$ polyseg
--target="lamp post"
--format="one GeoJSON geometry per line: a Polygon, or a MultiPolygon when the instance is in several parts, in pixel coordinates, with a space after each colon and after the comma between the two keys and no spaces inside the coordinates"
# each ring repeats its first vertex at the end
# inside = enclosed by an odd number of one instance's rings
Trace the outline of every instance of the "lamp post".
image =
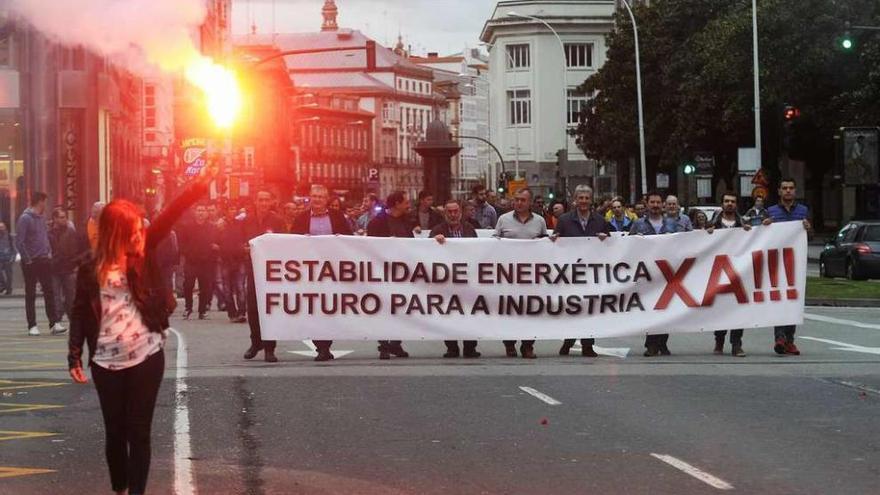
{"type": "Polygon", "coordinates": [[[641,191],[644,196],[647,192],[646,150],[645,149],[644,124],[642,90],[640,63],[640,53],[638,35],[638,30],[636,20],[628,0],[621,0],[627,11],[633,25],[637,89],[638,121],[640,148],[641,191]]]}
{"type": "Polygon", "coordinates": [[[757,9],[756,0],[752,0],[753,53],[753,73],[754,95],[755,148],[755,152],[758,162],[758,168],[761,169],[762,155],[761,128],[760,112],[761,108],[760,103],[759,70],[758,36],[757,23],[757,9]]]}
{"type": "MultiPolygon", "coordinates": [[[[565,46],[561,38],[553,27],[547,22],[540,18],[528,15],[522,14],[513,11],[508,13],[508,16],[528,19],[542,24],[549,29],[559,42],[562,52],[562,77],[561,82],[563,100],[562,98],[563,130],[563,138],[561,150],[565,150],[567,155],[568,143],[568,115],[567,70],[567,60],[565,46]]],[[[557,170],[557,183],[559,178],[557,170]]],[[[558,187],[558,183],[555,185],[558,187]]]]}

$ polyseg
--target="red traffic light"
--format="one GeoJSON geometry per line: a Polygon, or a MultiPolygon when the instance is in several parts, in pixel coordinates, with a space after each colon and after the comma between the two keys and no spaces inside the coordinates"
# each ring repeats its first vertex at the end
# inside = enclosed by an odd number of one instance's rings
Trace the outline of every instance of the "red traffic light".
{"type": "Polygon", "coordinates": [[[800,117],[801,113],[798,107],[790,106],[786,106],[784,112],[784,120],[790,121],[800,117]]]}

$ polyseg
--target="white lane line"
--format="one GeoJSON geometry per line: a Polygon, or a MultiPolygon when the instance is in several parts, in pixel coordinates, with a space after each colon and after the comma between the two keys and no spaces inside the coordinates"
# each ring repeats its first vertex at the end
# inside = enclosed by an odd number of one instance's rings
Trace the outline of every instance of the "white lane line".
{"type": "Polygon", "coordinates": [[[174,431],[174,494],[179,495],[193,495],[197,493],[195,488],[193,476],[192,456],[188,402],[188,391],[186,382],[187,372],[187,351],[185,339],[181,334],[173,328],[169,330],[176,336],[178,344],[177,349],[175,406],[174,431]]]}
{"type": "Polygon", "coordinates": [[[530,387],[520,386],[519,389],[536,398],[552,406],[560,405],[563,404],[559,401],[530,387]]]}
{"type": "Polygon", "coordinates": [[[825,380],[826,382],[835,384],[865,392],[875,394],[880,396],[880,389],[878,389],[863,385],[855,382],[840,380],[825,380]]]}
{"type": "Polygon", "coordinates": [[[839,350],[851,352],[856,352],[869,354],[880,355],[880,347],[868,347],[827,339],[805,336],[801,336],[798,338],[820,342],[837,346],[830,349],[835,350],[839,350]]]}
{"type": "Polygon", "coordinates": [[[810,320],[841,325],[851,326],[859,328],[878,330],[880,330],[880,325],[860,322],[852,320],[842,319],[809,313],[805,313],[803,318],[810,320]]]}
{"type": "Polygon", "coordinates": [[[734,486],[725,481],[695,467],[679,459],[669,455],[652,453],[651,456],[666,463],[675,468],[719,490],[732,490],[734,486]]]}

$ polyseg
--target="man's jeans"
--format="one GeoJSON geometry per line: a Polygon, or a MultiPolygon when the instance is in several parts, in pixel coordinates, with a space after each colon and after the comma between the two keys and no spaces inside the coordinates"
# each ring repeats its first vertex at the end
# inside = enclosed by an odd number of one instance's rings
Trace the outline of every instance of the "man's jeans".
{"type": "Polygon", "coordinates": [[[36,312],[35,308],[36,296],[36,286],[39,281],[43,294],[46,313],[51,328],[57,321],[54,296],[51,269],[51,261],[47,258],[32,259],[30,264],[21,264],[25,282],[25,305],[28,328],[36,326],[36,312]]]}
{"type": "Polygon", "coordinates": [[[226,262],[221,265],[223,282],[226,288],[226,308],[229,318],[235,318],[245,316],[247,311],[246,304],[245,277],[244,266],[239,262],[226,262]]]}
{"type": "Polygon", "coordinates": [[[7,262],[0,262],[0,292],[11,293],[13,288],[13,273],[14,261],[9,261],[7,262]]]}
{"type": "Polygon", "coordinates": [[[76,292],[76,272],[68,272],[70,273],[54,274],[52,276],[54,297],[55,297],[56,321],[61,321],[66,313],[69,322],[71,317],[70,313],[76,292]]]}

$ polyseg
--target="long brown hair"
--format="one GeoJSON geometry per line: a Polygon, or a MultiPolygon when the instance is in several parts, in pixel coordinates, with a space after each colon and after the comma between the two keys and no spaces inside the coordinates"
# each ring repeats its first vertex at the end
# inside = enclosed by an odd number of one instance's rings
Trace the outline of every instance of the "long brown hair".
{"type": "Polygon", "coordinates": [[[143,212],[133,203],[123,199],[115,199],[105,206],[100,216],[98,230],[98,239],[95,251],[96,269],[96,274],[99,285],[103,285],[110,270],[115,265],[121,265],[127,258],[131,250],[132,238],[143,226],[143,212]]]}

